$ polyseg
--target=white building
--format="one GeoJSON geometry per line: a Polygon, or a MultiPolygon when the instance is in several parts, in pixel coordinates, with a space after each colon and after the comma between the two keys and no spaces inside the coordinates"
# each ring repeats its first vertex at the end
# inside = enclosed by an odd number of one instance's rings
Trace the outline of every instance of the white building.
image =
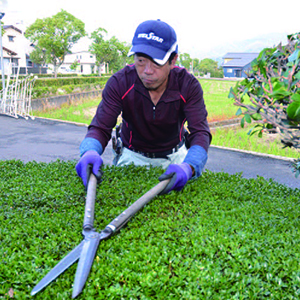
{"type": "Polygon", "coordinates": [[[4,68],[5,74],[8,74],[11,70],[8,65],[16,66],[25,67],[27,66],[26,57],[26,53],[28,53],[30,46],[29,42],[24,36],[23,32],[15,26],[11,25],[4,25],[3,27],[5,32],[2,38],[3,50],[3,54],[4,68]]]}
{"type": "MultiPolygon", "coordinates": [[[[97,74],[98,72],[98,68],[96,65],[96,59],[95,55],[86,50],[82,51],[79,51],[65,55],[64,63],[59,67],[58,73],[69,73],[73,72],[70,68],[72,64],[77,63],[77,68],[75,72],[81,74],[93,74],[93,73],[97,74]]],[[[105,63],[101,68],[101,74],[105,73],[105,63]]]]}

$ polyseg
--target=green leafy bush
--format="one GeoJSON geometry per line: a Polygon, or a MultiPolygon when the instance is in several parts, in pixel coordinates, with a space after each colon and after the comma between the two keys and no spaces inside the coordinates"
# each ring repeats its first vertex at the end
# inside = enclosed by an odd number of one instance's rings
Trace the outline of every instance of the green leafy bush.
{"type": "Polygon", "coordinates": [[[250,123],[253,119],[256,123],[254,129],[249,134],[257,133],[260,137],[263,132],[274,131],[275,128],[281,136],[281,141],[285,147],[289,147],[300,148],[300,32],[289,36],[287,45],[279,44],[277,47],[264,49],[259,55],[257,59],[253,61],[251,65],[252,69],[249,73],[248,77],[237,83],[235,87],[230,90],[229,97],[234,99],[234,104],[240,107],[236,115],[243,115],[242,122],[242,127],[245,122],[250,123]]]}
{"type": "MultiPolygon", "coordinates": [[[[181,193],[174,192],[154,199],[117,235],[101,243],[84,290],[78,299],[278,299],[300,299],[300,272],[299,268],[300,250],[299,232],[300,190],[294,190],[260,177],[256,179],[244,179],[239,175],[231,175],[206,171],[200,179],[189,182],[181,193]]],[[[81,234],[84,210],[85,192],[80,179],[75,174],[75,162],[57,161],[49,164],[32,162],[24,164],[20,161],[0,161],[0,299],[32,299],[30,292],[37,282],[62,258],[82,240],[81,234]]],[[[155,185],[162,170],[158,168],[147,169],[140,167],[129,166],[124,168],[104,167],[104,181],[98,186],[95,210],[95,227],[99,231],[137,199],[155,185]]],[[[70,299],[77,263],[37,295],[34,299],[70,299]]]]}

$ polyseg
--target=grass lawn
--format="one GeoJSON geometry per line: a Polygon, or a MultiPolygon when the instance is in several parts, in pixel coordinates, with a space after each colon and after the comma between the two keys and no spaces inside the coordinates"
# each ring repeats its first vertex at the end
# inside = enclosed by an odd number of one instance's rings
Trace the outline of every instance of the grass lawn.
{"type": "MultiPolygon", "coordinates": [[[[231,175],[207,171],[199,179],[189,182],[182,192],[172,192],[167,195],[157,197],[135,216],[121,232],[100,244],[84,290],[78,298],[87,300],[98,299],[183,299],[187,300],[210,299],[300,299],[300,234],[300,189],[294,190],[260,177],[256,179],[244,179],[239,174],[231,175]]],[[[33,287],[71,250],[80,243],[84,210],[85,192],[81,181],[75,174],[75,162],[31,163],[25,164],[19,161],[0,161],[0,181],[0,299],[33,299],[30,294],[33,287]]],[[[142,195],[158,183],[158,177],[163,171],[158,168],[148,169],[130,166],[125,168],[105,167],[103,181],[98,187],[95,208],[95,226],[98,232],[142,195]]],[[[35,299],[70,299],[77,263],[52,283],[36,295],[35,299]]]]}
{"type": "Polygon", "coordinates": [[[280,141],[280,136],[277,134],[272,134],[264,133],[262,138],[260,138],[256,135],[250,136],[247,134],[253,125],[245,125],[245,128],[237,127],[230,127],[222,129],[213,130],[212,133],[213,137],[212,144],[213,145],[244,150],[256,152],[273,155],[292,158],[299,158],[300,154],[299,149],[289,148],[283,148],[283,145],[280,141]]]}
{"type": "Polygon", "coordinates": [[[229,91],[231,87],[235,86],[236,81],[219,80],[209,80],[201,79],[199,80],[204,92],[204,98],[206,106],[208,113],[208,122],[219,121],[233,118],[237,117],[236,116],[237,107],[232,104],[232,100],[228,99],[229,91]]]}
{"type": "Polygon", "coordinates": [[[101,100],[100,98],[89,98],[91,99],[76,102],[71,105],[66,105],[68,104],[63,105],[59,108],[53,109],[47,109],[44,111],[34,111],[33,114],[36,117],[40,117],[68,121],[81,123],[89,125],[95,112],[98,105],[101,100]]]}
{"type": "MultiPolygon", "coordinates": [[[[237,83],[234,81],[208,80],[201,79],[200,82],[204,91],[204,96],[206,105],[208,112],[208,121],[217,121],[232,118],[234,118],[236,113],[237,109],[228,98],[228,94],[231,86],[235,85],[237,83]]],[[[44,111],[35,111],[33,116],[64,120],[89,124],[101,99],[91,99],[72,104],[72,106],[64,106],[59,109],[52,109],[44,111]]]]}

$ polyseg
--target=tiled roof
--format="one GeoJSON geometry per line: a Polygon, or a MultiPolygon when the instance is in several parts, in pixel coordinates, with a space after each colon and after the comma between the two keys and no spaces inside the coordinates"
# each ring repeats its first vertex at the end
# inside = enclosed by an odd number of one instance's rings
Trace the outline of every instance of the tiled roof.
{"type": "Polygon", "coordinates": [[[222,67],[243,67],[252,62],[259,54],[260,53],[228,53],[222,57],[224,60],[229,59],[231,60],[227,62],[222,64],[222,67]]]}

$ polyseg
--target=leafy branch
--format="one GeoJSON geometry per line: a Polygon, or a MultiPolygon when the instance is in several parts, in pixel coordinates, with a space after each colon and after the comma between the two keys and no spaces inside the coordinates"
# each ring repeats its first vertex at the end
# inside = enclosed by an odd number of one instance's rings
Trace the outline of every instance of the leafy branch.
{"type": "Polygon", "coordinates": [[[277,47],[264,49],[255,60],[251,64],[252,68],[247,77],[230,90],[229,97],[234,100],[234,105],[239,107],[236,115],[243,115],[240,126],[244,127],[245,122],[250,123],[255,120],[256,126],[250,130],[249,134],[252,135],[256,133],[260,136],[265,132],[276,131],[280,135],[281,141],[284,147],[300,148],[300,32],[288,36],[288,43],[284,46],[280,43],[277,47]]]}

